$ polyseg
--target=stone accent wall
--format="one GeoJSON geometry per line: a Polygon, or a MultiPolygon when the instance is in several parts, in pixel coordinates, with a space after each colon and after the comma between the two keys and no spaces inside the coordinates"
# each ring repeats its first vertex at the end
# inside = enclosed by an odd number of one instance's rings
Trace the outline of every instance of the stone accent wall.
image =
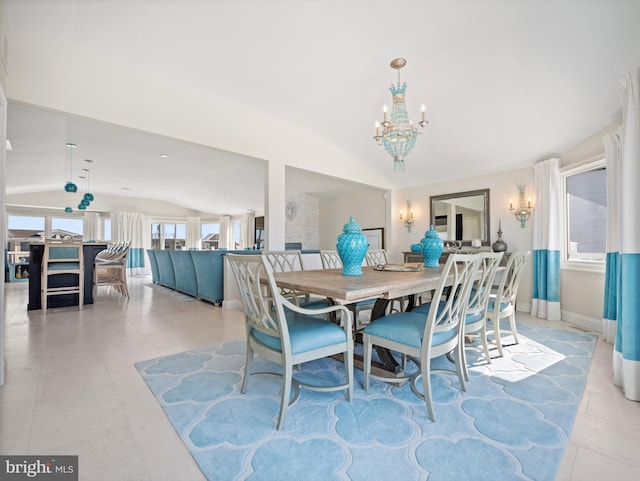
{"type": "Polygon", "coordinates": [[[303,249],[319,249],[319,200],[306,194],[298,194],[286,197],[285,212],[285,242],[297,243],[301,243],[303,249]]]}

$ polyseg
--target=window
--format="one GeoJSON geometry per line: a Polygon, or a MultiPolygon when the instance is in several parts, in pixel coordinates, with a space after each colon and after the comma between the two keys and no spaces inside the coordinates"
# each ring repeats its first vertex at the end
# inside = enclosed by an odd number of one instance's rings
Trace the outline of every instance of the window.
{"type": "Polygon", "coordinates": [[[238,221],[234,221],[233,224],[232,228],[233,232],[233,249],[237,250],[241,248],[241,243],[242,241],[241,236],[241,232],[242,222],[238,221]]]}
{"type": "Polygon", "coordinates": [[[63,218],[51,217],[51,237],[54,238],[62,238],[60,239],[69,238],[82,239],[83,231],[83,218],[71,218],[67,217],[63,218]]]}
{"type": "Polygon", "coordinates": [[[181,250],[185,247],[186,241],[186,224],[182,223],[152,223],[151,227],[152,249],[177,250],[181,250]]]}
{"type": "Polygon", "coordinates": [[[104,220],[103,231],[104,235],[103,236],[103,240],[110,240],[112,239],[111,234],[111,219],[109,218],[105,218],[104,220]]]}
{"type": "Polygon", "coordinates": [[[217,249],[219,245],[219,239],[220,225],[216,223],[202,223],[201,226],[201,248],[207,250],[217,249]]]}
{"type": "Polygon", "coordinates": [[[564,196],[565,232],[563,250],[563,258],[566,267],[579,268],[592,268],[601,269],[604,264],[606,253],[607,200],[606,179],[606,165],[603,158],[563,172],[564,186],[564,196]]]}
{"type": "Polygon", "coordinates": [[[7,215],[7,222],[8,258],[10,263],[28,262],[29,256],[29,245],[33,242],[39,242],[44,238],[45,226],[45,216],[40,216],[7,215]]]}

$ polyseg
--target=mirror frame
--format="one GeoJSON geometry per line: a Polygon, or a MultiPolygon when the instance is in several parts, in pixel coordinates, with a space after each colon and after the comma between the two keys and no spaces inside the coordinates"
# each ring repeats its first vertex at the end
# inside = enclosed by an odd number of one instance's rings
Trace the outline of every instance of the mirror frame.
{"type": "MultiPolygon", "coordinates": [[[[430,215],[431,225],[436,225],[435,219],[434,202],[452,199],[462,197],[483,196],[483,206],[485,213],[484,227],[485,237],[481,239],[483,246],[491,246],[490,237],[490,189],[480,189],[476,190],[439,195],[430,196],[430,215]]],[[[462,246],[470,246],[473,239],[462,239],[462,246]]],[[[450,241],[455,239],[446,239],[450,241]]]]}

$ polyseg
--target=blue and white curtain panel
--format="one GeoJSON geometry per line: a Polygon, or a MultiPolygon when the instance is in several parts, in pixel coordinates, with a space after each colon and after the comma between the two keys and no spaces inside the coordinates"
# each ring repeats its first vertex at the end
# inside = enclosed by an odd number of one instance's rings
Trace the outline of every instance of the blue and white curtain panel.
{"type": "Polygon", "coordinates": [[[561,211],[562,191],[558,158],[553,158],[534,164],[535,207],[536,211],[533,220],[533,264],[532,303],[531,314],[536,317],[551,320],[561,320],[560,291],[560,272],[561,220],[560,215],[561,211]]]}
{"type": "Polygon", "coordinates": [[[127,262],[127,270],[130,275],[145,275],[145,260],[143,236],[143,215],[138,213],[111,212],[111,218],[112,240],[115,242],[130,242],[129,256],[127,262]]]}
{"type": "Polygon", "coordinates": [[[640,218],[637,214],[637,207],[640,203],[640,102],[640,66],[622,78],[622,100],[623,122],[622,127],[604,139],[607,168],[607,247],[603,323],[603,332],[606,340],[614,340],[613,372],[615,385],[622,387],[625,397],[631,400],[640,401],[640,218]]]}

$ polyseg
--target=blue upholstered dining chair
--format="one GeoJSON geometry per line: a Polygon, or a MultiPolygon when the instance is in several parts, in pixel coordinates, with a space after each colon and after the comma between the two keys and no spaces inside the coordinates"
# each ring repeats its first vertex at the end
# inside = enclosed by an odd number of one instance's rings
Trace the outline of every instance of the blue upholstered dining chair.
{"type": "Polygon", "coordinates": [[[275,282],[272,271],[264,255],[254,255],[228,254],[226,257],[236,280],[243,306],[246,330],[246,361],[241,392],[246,392],[250,374],[271,374],[281,376],[281,398],[277,429],[282,428],[288,406],[298,399],[300,387],[318,391],[346,390],[349,402],[353,396],[353,359],[352,314],[346,307],[337,305],[319,309],[306,309],[291,302],[282,294],[275,282]],[[337,354],[343,354],[345,373],[345,382],[335,385],[313,385],[296,380],[293,375],[294,366],[304,369],[303,363],[337,354]],[[255,353],[282,366],[282,373],[252,373],[252,362],[255,353]],[[325,319],[331,314],[340,320],[340,325],[325,319]],[[291,399],[291,388],[295,393],[291,399]]]}
{"type": "MultiPolygon", "coordinates": [[[[262,255],[267,262],[272,271],[277,273],[298,271],[305,270],[302,254],[300,250],[291,250],[277,251],[262,251],[262,255]]],[[[312,297],[308,293],[295,291],[290,289],[282,288],[281,294],[297,305],[307,308],[322,308],[327,307],[332,304],[325,298],[312,297]]]]}
{"type": "Polygon", "coordinates": [[[368,266],[372,266],[374,267],[378,265],[383,265],[388,264],[388,259],[387,254],[385,249],[368,249],[365,255],[365,261],[368,266]]]}
{"type": "Polygon", "coordinates": [[[425,401],[430,419],[435,422],[431,390],[431,372],[431,359],[445,355],[454,363],[454,369],[449,370],[456,373],[462,390],[466,390],[463,366],[463,329],[471,284],[477,272],[481,259],[480,255],[450,254],[444,267],[427,312],[401,312],[389,314],[378,319],[363,330],[364,358],[364,389],[368,390],[370,378],[385,381],[390,379],[371,374],[372,349],[374,345],[394,351],[406,356],[417,365],[417,370],[409,376],[392,378],[394,383],[404,379],[409,381],[414,394],[425,401]],[[445,291],[449,286],[451,295],[445,296],[445,291]],[[422,390],[417,385],[421,378],[422,390]]]}
{"type": "MultiPolygon", "coordinates": [[[[481,255],[481,261],[479,269],[479,273],[472,281],[469,296],[468,307],[465,317],[464,336],[478,336],[482,343],[484,355],[488,364],[492,361],[489,352],[487,336],[487,314],[490,296],[492,292],[492,288],[495,277],[504,253],[484,252],[479,255],[481,255]]],[[[464,344],[465,348],[462,349],[463,361],[462,365],[464,370],[465,380],[469,380],[466,356],[466,344],[464,344]]],[[[423,304],[415,308],[412,312],[419,312],[428,313],[429,308],[429,304],[423,304]]]]}
{"type": "Polygon", "coordinates": [[[516,298],[522,273],[531,251],[523,251],[511,254],[504,270],[501,274],[497,289],[490,296],[488,304],[487,316],[491,321],[490,329],[487,334],[494,338],[489,340],[496,344],[498,350],[499,356],[503,357],[503,343],[502,338],[504,334],[511,334],[514,339],[514,343],[518,344],[519,342],[515,317],[516,303],[516,298]],[[500,325],[500,319],[509,319],[509,329],[503,331],[500,325]]]}
{"type": "MultiPolygon", "coordinates": [[[[354,318],[354,323],[356,331],[360,331],[369,321],[370,317],[361,318],[360,314],[372,311],[376,301],[376,299],[368,299],[346,305],[352,311],[354,318]]],[[[323,269],[341,269],[343,265],[337,250],[321,250],[320,253],[323,269]]]]}
{"type": "MultiPolygon", "coordinates": [[[[489,352],[487,337],[487,321],[489,301],[495,277],[504,253],[502,252],[483,252],[480,267],[481,273],[473,280],[470,292],[469,302],[467,312],[465,317],[464,336],[479,337],[482,344],[484,356],[487,363],[491,363],[491,358],[489,352]]],[[[463,366],[465,374],[465,379],[469,381],[468,369],[466,359],[466,349],[462,350],[464,358],[463,366]]]]}

